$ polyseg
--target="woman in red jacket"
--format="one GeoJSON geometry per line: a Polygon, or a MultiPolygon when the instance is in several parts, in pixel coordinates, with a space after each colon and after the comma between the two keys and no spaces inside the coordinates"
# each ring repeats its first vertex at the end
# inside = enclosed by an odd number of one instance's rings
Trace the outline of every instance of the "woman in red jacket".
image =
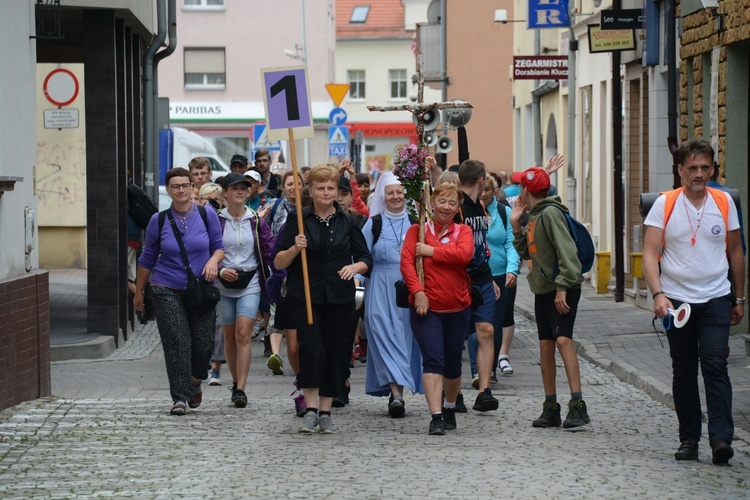
{"type": "Polygon", "coordinates": [[[460,384],[463,343],[469,326],[471,301],[466,267],[473,256],[474,248],[472,230],[467,225],[453,223],[454,218],[462,203],[462,191],[454,185],[445,183],[437,186],[432,195],[433,221],[427,223],[425,231],[425,243],[418,243],[419,226],[414,225],[407,231],[403,247],[400,268],[409,291],[410,313],[410,324],[422,354],[423,362],[423,387],[432,417],[428,434],[443,435],[448,430],[456,429],[455,404],[460,384]],[[424,263],[424,284],[417,278],[416,256],[422,256],[424,263]],[[445,403],[442,405],[442,394],[445,390],[445,403]]]}

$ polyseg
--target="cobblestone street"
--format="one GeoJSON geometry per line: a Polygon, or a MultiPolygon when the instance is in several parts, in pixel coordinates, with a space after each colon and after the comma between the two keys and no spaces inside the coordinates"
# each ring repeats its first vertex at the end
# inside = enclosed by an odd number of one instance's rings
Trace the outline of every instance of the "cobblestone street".
{"type": "MultiPolygon", "coordinates": [[[[170,405],[166,375],[155,326],[142,329],[127,347],[105,360],[53,363],[53,398],[26,403],[0,413],[0,496],[6,498],[164,497],[168,496],[398,498],[403,497],[464,498],[517,497],[540,498],[580,495],[589,497],[736,498],[748,496],[748,443],[735,439],[735,456],[729,467],[712,466],[707,439],[703,438],[700,462],[678,463],[672,457],[678,443],[676,417],[673,411],[611,374],[582,360],[583,391],[593,423],[579,430],[533,429],[530,422],[540,414],[542,394],[536,339],[532,323],[520,316],[511,354],[515,375],[501,378],[493,390],[501,404],[497,412],[458,414],[458,429],[443,436],[427,436],[428,412],[423,396],[407,396],[407,417],[398,421],[387,417],[386,400],[363,395],[365,367],[358,363],[352,374],[352,404],[332,414],[339,433],[332,435],[299,435],[291,401],[292,376],[275,377],[266,369],[260,342],[255,341],[246,409],[237,409],[229,404],[228,369],[223,369],[224,387],[204,387],[204,403],[183,418],[168,416],[170,405]]],[[[562,367],[558,362],[558,395],[564,407],[569,396],[562,367]]],[[[468,360],[465,355],[463,392],[470,407],[476,395],[467,378],[468,360]]]]}

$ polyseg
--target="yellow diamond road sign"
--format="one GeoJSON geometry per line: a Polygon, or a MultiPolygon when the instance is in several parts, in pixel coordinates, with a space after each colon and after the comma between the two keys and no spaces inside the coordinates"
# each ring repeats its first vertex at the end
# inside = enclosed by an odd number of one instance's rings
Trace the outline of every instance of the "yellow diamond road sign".
{"type": "Polygon", "coordinates": [[[339,107],[343,99],[346,95],[350,87],[350,84],[335,84],[326,84],[325,86],[336,107],[339,107]]]}

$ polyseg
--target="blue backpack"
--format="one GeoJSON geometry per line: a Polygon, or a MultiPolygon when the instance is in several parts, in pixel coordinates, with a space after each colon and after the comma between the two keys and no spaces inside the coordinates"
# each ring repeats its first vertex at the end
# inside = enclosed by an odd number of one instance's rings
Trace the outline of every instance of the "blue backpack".
{"type": "MultiPolygon", "coordinates": [[[[577,255],[582,267],[582,275],[590,271],[593,265],[595,254],[594,244],[590,234],[583,224],[568,214],[563,212],[568,226],[569,232],[576,245],[577,251],[577,255]]],[[[557,265],[555,271],[555,277],[557,274],[557,265]]],[[[543,217],[541,217],[542,224],[543,226],[543,217]]],[[[561,207],[557,207],[562,212],[561,207]]]]}

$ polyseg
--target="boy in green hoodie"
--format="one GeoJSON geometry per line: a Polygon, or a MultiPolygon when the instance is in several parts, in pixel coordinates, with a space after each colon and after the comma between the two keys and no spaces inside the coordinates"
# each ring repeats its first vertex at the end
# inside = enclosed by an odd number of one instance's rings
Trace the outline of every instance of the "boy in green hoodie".
{"type": "Polygon", "coordinates": [[[579,364],[572,340],[573,329],[583,281],[576,245],[570,234],[565,216],[569,211],[558,196],[547,197],[550,186],[549,175],[542,168],[532,167],[523,172],[520,194],[515,201],[510,219],[514,235],[514,246],[522,259],[531,260],[531,271],[528,276],[530,288],[535,295],[535,314],[539,337],[541,370],[545,394],[542,416],[532,422],[534,427],[557,427],[574,428],[590,423],[585,403],[582,399],[579,364]],[[556,376],[555,347],[562,357],[571,393],[566,420],[561,423],[561,409],[556,397],[556,376]],[[520,220],[526,208],[530,209],[529,223],[522,229],[520,220]]]}

